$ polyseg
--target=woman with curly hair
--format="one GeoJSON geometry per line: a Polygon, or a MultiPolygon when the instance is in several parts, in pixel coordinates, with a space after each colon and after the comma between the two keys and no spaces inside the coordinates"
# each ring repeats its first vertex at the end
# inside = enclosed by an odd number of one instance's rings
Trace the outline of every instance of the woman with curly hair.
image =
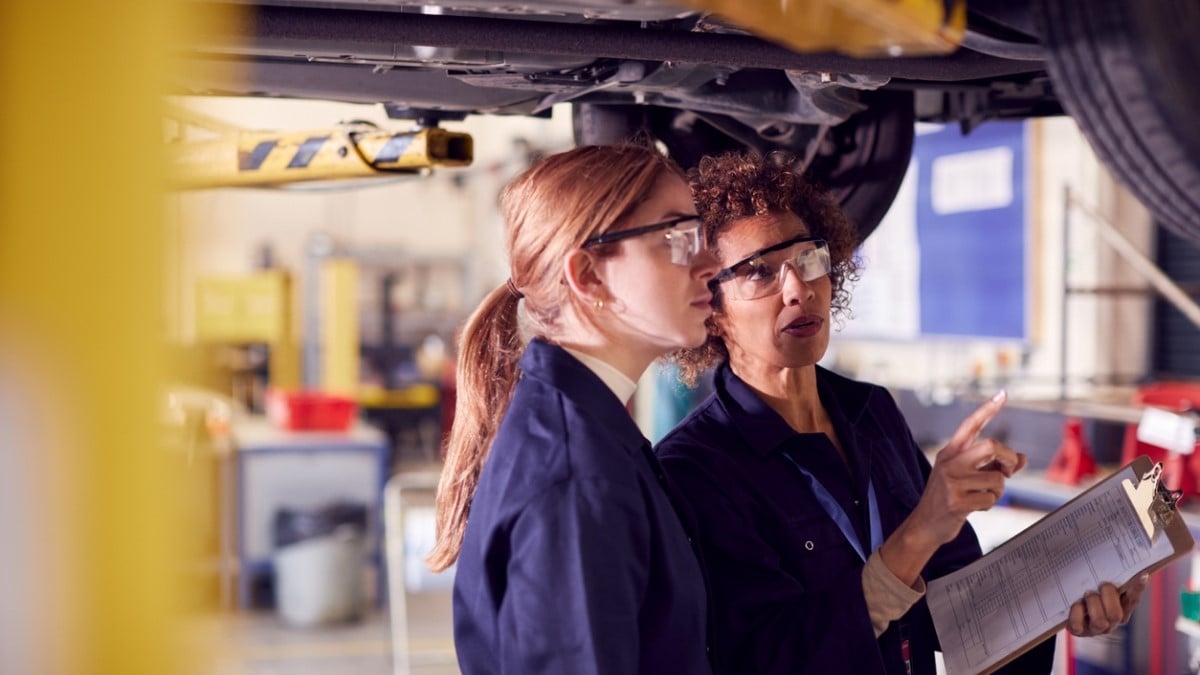
{"type": "Polygon", "coordinates": [[[717,261],[704,244],[694,204],[680,168],[652,147],[640,145],[580,147],[544,158],[508,185],[501,196],[511,277],[492,291],[469,319],[461,339],[456,410],[437,496],[437,543],[427,562],[438,572],[457,562],[453,600],[455,645],[463,674],[705,673],[710,671],[706,649],[706,594],[699,562],[666,490],[662,472],[626,407],[640,375],[658,356],[703,343],[717,261]]]}
{"type": "MultiPolygon", "coordinates": [[[[848,284],[857,278],[855,229],[832,198],[789,169],[790,157],[731,154],[705,160],[688,176],[708,241],[725,267],[713,278],[714,308],[706,344],[674,355],[686,381],[716,365],[714,392],[660,442],[656,450],[668,476],[694,513],[712,601],[713,649],[718,673],[779,673],[934,674],[938,642],[924,598],[925,580],[940,577],[977,559],[982,553],[966,515],[993,506],[1004,490],[1004,479],[1023,467],[1026,458],[994,440],[979,438],[981,430],[1005,403],[1003,391],[968,416],[931,466],[913,439],[898,407],[884,388],[842,377],[817,365],[828,347],[830,322],[848,307],[848,284]]],[[[1110,583],[1072,606],[1069,627],[1079,636],[1105,632],[1127,619],[1145,584],[1141,580],[1121,594],[1110,583]]],[[[1008,666],[1015,672],[1049,672],[1054,655],[1051,639],[1008,666]]]]}

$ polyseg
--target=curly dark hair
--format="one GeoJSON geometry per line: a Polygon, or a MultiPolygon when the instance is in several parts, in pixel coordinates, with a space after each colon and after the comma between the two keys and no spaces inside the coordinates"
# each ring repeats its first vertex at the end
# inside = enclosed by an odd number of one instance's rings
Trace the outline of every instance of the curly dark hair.
{"type": "MultiPolygon", "coordinates": [[[[756,153],[733,152],[717,156],[703,158],[697,167],[688,172],[688,182],[703,222],[704,237],[709,246],[715,247],[720,236],[734,220],[773,213],[793,212],[806,226],[812,235],[826,239],[833,265],[829,276],[832,284],[831,314],[839,319],[849,312],[850,288],[858,279],[858,266],[854,253],[859,243],[857,230],[831,195],[794,170],[795,157],[787,153],[775,152],[766,156],[756,153]]],[[[728,351],[722,338],[718,337],[713,317],[708,318],[709,338],[701,347],[677,351],[668,358],[679,367],[681,380],[692,387],[703,372],[728,359],[728,351]]],[[[714,316],[722,311],[723,297],[718,289],[713,300],[714,316]]]]}

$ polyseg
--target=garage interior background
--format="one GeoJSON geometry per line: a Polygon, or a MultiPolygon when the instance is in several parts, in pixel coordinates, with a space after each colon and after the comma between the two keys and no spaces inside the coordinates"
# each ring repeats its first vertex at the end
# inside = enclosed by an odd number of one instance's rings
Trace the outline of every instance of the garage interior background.
{"type": "MultiPolygon", "coordinates": [[[[936,187],[907,184],[896,206],[862,251],[867,264],[853,304],[858,313],[832,345],[828,366],[893,388],[920,442],[936,447],[978,398],[1005,385],[1013,401],[992,429],[1031,457],[1033,470],[1046,468],[1063,436],[1064,410],[1057,398],[1125,407],[1139,383],[1155,376],[1200,378],[1200,334],[1150,292],[1146,283],[1104,243],[1084,209],[1068,205],[1067,194],[1111,222],[1147,256],[1171,267],[1171,277],[1183,285],[1200,280],[1200,251],[1156,227],[1144,209],[1101,168],[1069,118],[1051,118],[984,128],[999,134],[995,143],[978,146],[979,135],[960,146],[937,147],[937,128],[922,128],[916,158],[933,177],[937,161],[964,154],[952,173],[987,186],[965,204],[945,204],[936,187]],[[961,321],[947,329],[922,322],[921,300],[944,303],[949,288],[923,289],[916,274],[939,256],[920,231],[931,219],[922,209],[944,219],[965,218],[968,226],[1000,228],[1021,246],[975,277],[949,281],[964,287],[961,321]],[[1000,320],[999,297],[1017,309],[1000,320]],[[993,182],[1014,177],[998,194],[993,182]]],[[[482,295],[507,277],[495,200],[498,189],[534,156],[572,145],[569,116],[560,111],[552,119],[474,118],[445,126],[473,133],[475,164],[372,186],[269,190],[219,189],[167,195],[163,313],[169,345],[187,366],[177,384],[260,407],[271,347],[214,343],[199,336],[196,310],[204,280],[241,278],[269,268],[288,272],[291,334],[298,341],[326,329],[306,314],[314,257],[351,253],[360,263],[355,299],[339,319],[355,323],[355,335],[380,339],[382,306],[398,309],[389,333],[401,349],[388,357],[363,349],[360,375],[368,384],[396,386],[437,380],[438,368],[425,362],[447,354],[455,328],[482,295]],[[423,270],[420,283],[405,285],[405,271],[423,270]],[[395,369],[371,371],[373,362],[395,369]]],[[[203,672],[455,672],[447,636],[446,583],[424,577],[407,557],[406,622],[397,626],[395,591],[381,587],[384,551],[371,552],[370,586],[377,592],[363,623],[302,630],[286,627],[269,608],[270,593],[249,585],[233,599],[222,585],[229,570],[258,571],[242,559],[189,567],[186,604],[205,611],[190,638],[204,644],[203,672]]],[[[171,464],[189,496],[176,522],[188,556],[212,556],[229,530],[242,531],[241,517],[271,519],[273,511],[233,516],[221,484],[222,459],[187,441],[185,459],[171,464]]],[[[371,120],[385,128],[402,129],[375,107],[258,99],[178,99],[174,103],[246,129],[315,129],[348,119],[371,120]]],[[[1126,637],[1074,647],[1092,673],[1125,672],[1127,662],[1147,663],[1146,619],[1126,637]]],[[[437,436],[395,434],[383,478],[394,469],[421,475],[436,456],[437,436]]],[[[1097,457],[1106,464],[1119,461],[1124,427],[1105,413],[1077,409],[1097,457]]],[[[661,434],[660,393],[673,388],[653,370],[640,386],[637,416],[649,437],[661,434]]],[[[1191,645],[1181,638],[1165,666],[1183,666],[1191,645]]],[[[325,373],[305,355],[301,378],[319,384],[325,373]]],[[[347,465],[324,477],[326,484],[359,471],[347,465]]],[[[307,488],[284,480],[280,499],[307,488]]],[[[1189,574],[1183,568],[1173,579],[1180,586],[1189,574]]]]}
{"type": "MultiPolygon", "coordinates": [[[[1161,236],[1144,209],[1108,177],[1068,118],[1049,118],[1020,123],[992,123],[980,131],[1003,127],[1010,143],[1024,143],[1015,168],[1021,170],[1001,209],[993,205],[966,212],[965,229],[1009,231],[1023,247],[1013,259],[988,266],[1013,268],[943,283],[965,287],[956,311],[966,315],[957,326],[925,328],[915,325],[915,300],[896,290],[917,283],[902,276],[917,273],[911,262],[947,257],[907,232],[915,223],[915,198],[897,206],[863,250],[867,266],[851,306],[855,314],[834,344],[829,364],[852,375],[920,393],[923,399],[945,401],[944,389],[1005,380],[1015,399],[1058,397],[1065,365],[1069,395],[1120,400],[1127,390],[1109,391],[1108,384],[1130,385],[1160,370],[1183,376],[1200,374],[1186,349],[1174,349],[1171,363],[1156,362],[1155,325],[1163,313],[1147,283],[1105,244],[1085,210],[1065,207],[1066,191],[1113,223],[1151,259],[1162,259],[1156,245],[1187,258],[1189,243],[1161,236]],[[1020,326],[998,315],[992,298],[972,298],[971,293],[985,290],[1018,306],[1020,326]],[[1070,218],[1069,249],[1064,257],[1064,222],[1070,218]],[[1121,294],[1084,293],[1097,288],[1127,289],[1121,294]],[[1067,328],[1067,364],[1062,363],[1063,326],[1067,328]],[[1064,301],[1065,287],[1077,289],[1064,301]]],[[[303,275],[306,249],[316,235],[327,235],[343,248],[421,257],[462,256],[472,271],[449,311],[464,317],[483,294],[505,279],[500,223],[494,207],[497,190],[521,168],[530,151],[551,152],[571,145],[570,116],[561,111],[551,120],[489,118],[445,125],[474,133],[477,161],[468,169],[436,171],[430,178],[361,189],[323,190],[215,190],[179,193],[171,197],[173,277],[169,280],[172,335],[183,345],[194,341],[194,284],[200,277],[245,274],[261,264],[266,249],[273,264],[303,275]]],[[[305,129],[326,127],[341,119],[368,119],[399,129],[376,108],[327,103],[237,99],[188,99],[185,104],[245,128],[305,129]]],[[[984,166],[980,184],[994,184],[984,166]]],[[[303,282],[292,284],[299,304],[303,282]]],[[[949,296],[930,295],[934,301],[955,300],[949,296]]],[[[952,152],[972,151],[968,143],[952,152]]]]}
{"type": "MultiPolygon", "coordinates": [[[[1063,441],[1065,418],[1078,415],[1093,452],[1105,464],[1120,462],[1126,425],[1111,411],[1129,408],[1138,384],[1154,379],[1200,377],[1200,332],[1154,295],[1147,282],[1105,243],[1094,217],[1105,218],[1151,260],[1173,261],[1172,278],[1186,285],[1200,258],[1194,246],[1159,229],[1139,203],[1113,181],[1067,117],[990,124],[964,139],[954,127],[921,126],[909,178],[892,210],[861,251],[867,265],[851,306],[856,313],[833,342],[825,364],[847,374],[890,386],[905,410],[918,440],[934,450],[977,401],[1004,385],[1013,400],[990,431],[1031,457],[1031,470],[1045,470],[1063,441]]],[[[536,155],[571,146],[570,112],[561,109],[549,120],[480,117],[443,126],[472,133],[477,154],[474,165],[368,187],[270,190],[222,189],[175,193],[170,198],[169,326],[174,342],[186,350],[197,348],[196,289],[203,278],[244,276],[266,265],[290,272],[296,336],[315,328],[304,316],[314,249],[347,253],[362,261],[354,315],[364,345],[359,384],[429,382],[437,371],[420,363],[433,334],[440,352],[452,345],[454,329],[481,297],[507,277],[495,201],[498,189],[536,155]],[[380,302],[388,305],[403,354],[387,363],[401,374],[372,371],[369,343],[380,335],[380,302]],[[374,285],[381,278],[401,277],[427,262],[461,262],[438,286],[374,285]]],[[[328,103],[191,97],[176,103],[243,128],[311,129],[348,119],[367,120],[399,130],[378,108],[328,103]]],[[[664,372],[652,368],[638,389],[637,418],[650,438],[660,437],[689,399],[664,372]]],[[[1086,672],[1124,672],[1128,665],[1150,659],[1146,620],[1123,641],[1072,646],[1086,672]]],[[[393,434],[395,469],[417,470],[436,458],[436,436],[393,434]]],[[[410,550],[407,560],[410,590],[444,591],[448,583],[423,575],[410,550]]],[[[1167,668],[1184,662],[1189,643],[1179,639],[1167,668]]],[[[308,360],[316,354],[305,351],[305,381],[321,382],[308,360]]],[[[271,601],[252,588],[243,600],[251,606],[271,601]]],[[[262,364],[252,361],[234,366],[262,378],[262,364]]],[[[243,389],[241,396],[253,405],[254,393],[243,389]]],[[[451,668],[445,650],[440,667],[451,668]]],[[[1184,568],[1172,583],[1188,578],[1184,568]]]]}
{"type": "MultiPolygon", "coordinates": [[[[466,314],[479,294],[504,279],[494,207],[495,191],[531,151],[551,151],[571,143],[567,120],[469,120],[478,150],[473,168],[386,187],[309,193],[222,190],[170,195],[162,218],[160,103],[171,59],[182,24],[174,3],[89,4],[6,3],[0,23],[6,137],[0,148],[0,532],[0,672],[222,673],[455,672],[446,639],[445,589],[401,568],[391,578],[413,580],[412,593],[374,598],[363,622],[299,629],[232,597],[222,582],[240,567],[222,547],[240,526],[228,511],[232,498],[219,489],[231,456],[197,443],[195,419],[174,417],[162,399],[161,335],[188,366],[168,381],[202,390],[205,404],[217,397],[254,399],[253,386],[233,387],[263,374],[261,347],[200,346],[193,312],[201,278],[239,277],[270,263],[293,274],[293,306],[304,307],[306,247],[322,231],[340,246],[418,261],[470,260],[456,301],[438,298],[440,309],[466,314]],[[92,133],[79,133],[76,117],[85,104],[92,133]],[[81,53],[96,57],[81,68],[81,53]]],[[[1026,124],[1023,339],[912,336],[911,315],[895,324],[906,329],[839,340],[831,364],[894,388],[921,440],[936,443],[973,397],[1006,382],[1016,399],[1129,403],[1137,380],[1155,375],[1198,376],[1198,333],[1173,310],[1140,291],[1100,295],[1085,289],[1145,287],[1099,239],[1093,226],[1063,203],[1064,187],[1112,221],[1194,295],[1200,269],[1195,246],[1154,227],[1140,206],[1112,183],[1065,117],[1026,124]],[[1068,247],[1062,247],[1068,210],[1072,224],[1068,247]],[[1077,291],[1064,299],[1065,270],[1077,291]]],[[[1179,672],[1189,668],[1195,622],[1153,626],[1143,611],[1131,632],[1113,639],[1076,644],[1087,672],[1179,672]],[[1152,660],[1148,643],[1169,636],[1176,648],[1152,660]]],[[[377,109],[309,103],[204,99],[182,102],[246,128],[323,128],[340,119],[369,118],[394,128],[377,109]]],[[[996,429],[1043,467],[1063,435],[1061,407],[1013,405],[996,429]]],[[[1103,411],[1086,418],[1093,447],[1102,461],[1116,461],[1122,428],[1103,411]]],[[[1178,617],[1188,569],[1173,569],[1162,617],[1178,617]]],[[[339,469],[359,481],[363,463],[338,462],[339,469]]],[[[296,311],[291,328],[303,334],[307,317],[296,311]]],[[[365,430],[366,448],[379,448],[379,435],[365,430]]],[[[879,269],[885,269],[887,250],[871,252],[879,269]]],[[[638,416],[653,434],[653,418],[644,407],[638,416]]],[[[216,416],[208,434],[231,420],[216,416]]],[[[420,434],[403,442],[428,446],[420,434]]],[[[373,558],[376,588],[381,561],[373,558]]]]}

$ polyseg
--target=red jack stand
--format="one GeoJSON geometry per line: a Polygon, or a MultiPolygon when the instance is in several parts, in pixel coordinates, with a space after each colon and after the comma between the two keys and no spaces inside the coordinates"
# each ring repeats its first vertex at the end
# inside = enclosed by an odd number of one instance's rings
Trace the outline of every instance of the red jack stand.
{"type": "Polygon", "coordinates": [[[1046,473],[1046,479],[1070,485],[1078,485],[1082,479],[1096,474],[1097,468],[1095,460],[1083,435],[1082,424],[1079,418],[1069,417],[1065,422],[1062,442],[1046,473]]]}

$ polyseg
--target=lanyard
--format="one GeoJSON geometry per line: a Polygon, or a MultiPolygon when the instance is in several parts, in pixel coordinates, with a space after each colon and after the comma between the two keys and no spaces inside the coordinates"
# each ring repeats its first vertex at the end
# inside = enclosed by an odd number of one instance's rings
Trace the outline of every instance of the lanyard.
{"type": "MultiPolygon", "coordinates": [[[[784,456],[806,477],[815,496],[823,509],[838,527],[847,541],[865,563],[869,555],[864,552],[858,536],[848,515],[833,496],[813,474],[802,466],[788,453],[783,452],[784,456]]],[[[881,523],[873,481],[868,480],[868,498],[870,541],[870,553],[882,546],[883,539],[881,523]]]]}

